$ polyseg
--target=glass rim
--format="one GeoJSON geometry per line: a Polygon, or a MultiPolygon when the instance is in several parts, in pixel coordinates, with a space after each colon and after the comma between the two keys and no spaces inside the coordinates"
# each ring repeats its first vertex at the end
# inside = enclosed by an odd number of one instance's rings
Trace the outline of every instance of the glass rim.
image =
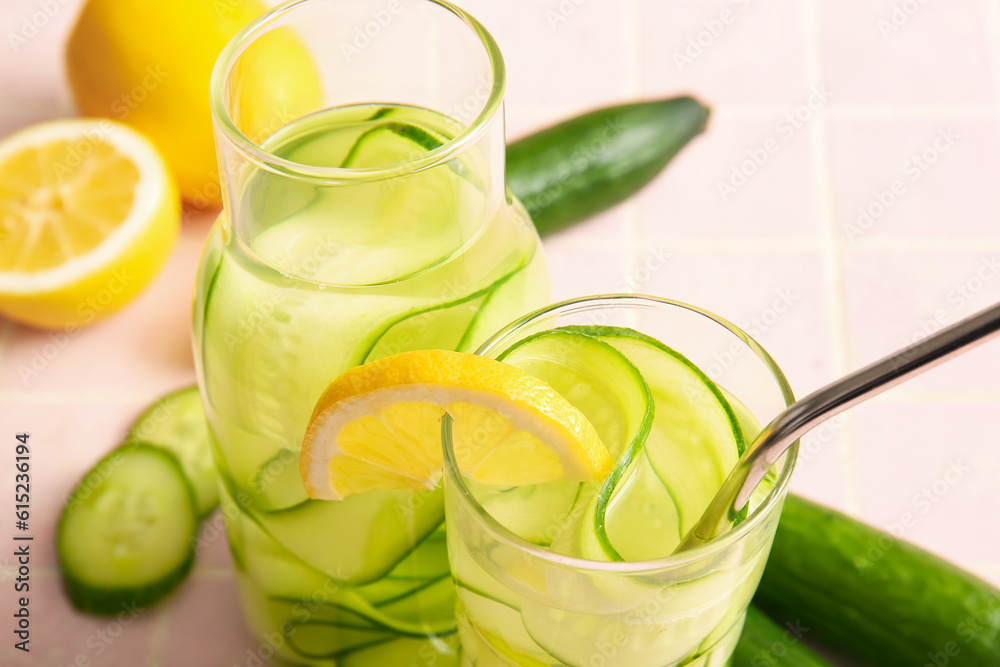
{"type": "Polygon", "coordinates": [[[240,30],[224,47],[216,60],[210,79],[209,97],[213,120],[219,140],[224,139],[247,160],[262,168],[277,174],[325,184],[370,182],[388,179],[432,168],[453,159],[478,141],[501,109],[506,85],[506,69],[499,46],[485,27],[472,15],[447,0],[416,0],[425,3],[436,5],[452,13],[477,35],[488,56],[492,75],[492,86],[486,102],[474,121],[450,140],[415,159],[374,167],[359,168],[323,167],[304,164],[283,158],[263,148],[243,133],[236,125],[225,101],[223,91],[234,63],[247,47],[268,31],[277,20],[316,0],[289,0],[269,10],[240,30]]]}
{"type": "MultiPolygon", "coordinates": [[[[760,506],[738,526],[721,537],[683,553],[650,560],[611,562],[590,560],[557,553],[528,541],[504,526],[487,512],[472,494],[456,464],[450,434],[443,433],[444,466],[447,483],[456,485],[460,500],[479,520],[491,537],[549,564],[595,574],[644,574],[686,566],[714,557],[742,539],[761,523],[785,494],[798,456],[798,440],[784,456],[785,460],[774,487],[760,506]]],[[[711,320],[741,340],[766,366],[776,383],[787,406],[794,402],[794,396],[785,376],[771,355],[748,334],[729,321],[704,309],[677,300],[640,294],[605,294],[573,298],[541,308],[509,324],[493,335],[476,350],[475,354],[484,356],[493,351],[526,326],[544,316],[555,314],[561,315],[596,310],[612,306],[656,309],[665,306],[683,309],[711,320]]]]}

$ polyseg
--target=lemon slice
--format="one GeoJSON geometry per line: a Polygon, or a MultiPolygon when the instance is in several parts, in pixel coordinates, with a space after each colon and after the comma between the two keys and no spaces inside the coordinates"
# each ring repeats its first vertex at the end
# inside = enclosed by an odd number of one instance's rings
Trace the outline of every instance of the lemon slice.
{"type": "Polygon", "coordinates": [[[38,124],[0,141],[0,313],[33,326],[53,328],[85,325],[114,312],[137,295],[155,276],[168,256],[179,229],[179,204],[176,186],[156,148],[139,133],[122,124],[107,120],[81,119],[38,124]]]}
{"type": "Polygon", "coordinates": [[[454,419],[453,435],[457,463],[462,472],[478,483],[516,486],[558,481],[598,481],[604,479],[615,463],[589,420],[546,383],[514,367],[476,355],[438,350],[421,350],[390,356],[348,371],[335,380],[318,401],[305,436],[301,456],[301,474],[311,498],[338,499],[374,489],[428,489],[436,487],[442,475],[441,419],[446,412],[454,419]]]}

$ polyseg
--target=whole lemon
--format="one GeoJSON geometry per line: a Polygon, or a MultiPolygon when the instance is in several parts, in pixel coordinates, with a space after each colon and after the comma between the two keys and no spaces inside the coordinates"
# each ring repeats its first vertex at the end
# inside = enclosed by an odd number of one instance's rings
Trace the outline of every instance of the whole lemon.
{"type": "MultiPolygon", "coordinates": [[[[267,9],[258,0],[128,0],[88,0],[72,32],[66,49],[67,75],[75,102],[81,114],[111,118],[136,127],[157,144],[175,175],[182,197],[199,207],[221,202],[209,99],[209,83],[213,66],[225,44],[244,26],[267,9]]],[[[241,103],[266,107],[251,110],[255,117],[280,117],[286,122],[317,107],[320,100],[320,85],[312,58],[294,33],[285,27],[268,34],[248,51],[240,70],[252,69],[252,98],[241,103]]]]}

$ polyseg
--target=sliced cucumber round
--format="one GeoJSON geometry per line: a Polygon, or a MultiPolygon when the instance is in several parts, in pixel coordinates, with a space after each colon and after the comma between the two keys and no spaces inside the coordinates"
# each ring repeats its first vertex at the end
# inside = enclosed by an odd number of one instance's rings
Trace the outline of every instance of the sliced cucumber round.
{"type": "Polygon", "coordinates": [[[598,520],[606,523],[611,540],[628,560],[645,560],[669,555],[677,540],[693,526],[745,448],[744,436],[735,412],[718,387],[687,358],[655,339],[630,329],[615,327],[568,327],[569,330],[596,336],[618,349],[639,369],[652,394],[656,412],[645,447],[645,458],[636,465],[649,465],[669,495],[661,499],[672,505],[677,516],[678,530],[672,521],[664,522],[665,502],[654,502],[655,496],[643,504],[649,484],[624,485],[616,489],[605,486],[601,495],[610,494],[605,502],[598,501],[598,520]],[[627,497],[634,494],[633,502],[624,502],[627,497]],[[661,539],[650,539],[655,534],[661,539]]]}
{"type": "Polygon", "coordinates": [[[247,517],[253,520],[272,538],[303,562],[321,572],[328,572],[339,581],[357,586],[374,582],[384,576],[412,553],[415,548],[443,522],[443,493],[439,489],[427,495],[420,495],[407,491],[372,491],[335,502],[310,500],[287,510],[268,513],[245,508],[247,517]],[[316,526],[336,526],[337,530],[317,530],[316,526]]]}
{"type": "Polygon", "coordinates": [[[199,516],[203,518],[215,510],[219,503],[218,474],[211,449],[209,432],[198,386],[191,386],[163,396],[141,414],[129,431],[126,442],[143,442],[165,448],[177,457],[195,492],[199,516]]]}
{"type": "Polygon", "coordinates": [[[569,550],[570,555],[592,558],[622,559],[608,538],[604,518],[607,501],[637,454],[641,452],[653,421],[654,407],[649,388],[635,365],[612,345],[582,331],[551,330],[523,339],[500,355],[499,360],[518,367],[545,381],[583,413],[593,425],[617,464],[602,485],[578,485],[573,495],[562,494],[568,501],[563,508],[551,506],[556,491],[566,485],[549,490],[527,487],[511,490],[502,504],[496,498],[491,506],[484,500],[487,510],[508,508],[502,515],[513,517],[532,517],[532,524],[519,527],[526,539],[539,543],[542,536],[557,550],[569,550]],[[593,549],[578,549],[580,532],[596,534],[596,544],[605,554],[592,553],[593,549]],[[512,503],[523,498],[525,504],[518,503],[522,508],[531,507],[531,512],[510,511],[512,503]],[[548,499],[536,512],[536,500],[528,495],[548,499]],[[596,512],[589,507],[596,497],[596,512]],[[583,528],[583,523],[592,523],[591,528],[583,528]]]}
{"type": "Polygon", "coordinates": [[[455,633],[420,639],[402,637],[393,640],[348,652],[338,658],[338,667],[351,667],[396,666],[433,665],[437,667],[456,667],[460,665],[458,639],[455,633]]]}
{"type": "Polygon", "coordinates": [[[346,653],[386,642],[394,638],[393,632],[382,630],[348,628],[322,621],[307,620],[305,621],[292,621],[284,629],[284,633],[290,647],[300,656],[311,659],[335,659],[346,653]]]}
{"type": "Polygon", "coordinates": [[[101,614],[115,614],[127,607],[144,607],[164,597],[188,574],[194,558],[194,546],[199,523],[193,491],[179,461],[172,453],[158,446],[130,443],[117,448],[90,470],[74,490],[61,516],[57,530],[57,549],[65,588],[74,606],[81,610],[101,614]]]}

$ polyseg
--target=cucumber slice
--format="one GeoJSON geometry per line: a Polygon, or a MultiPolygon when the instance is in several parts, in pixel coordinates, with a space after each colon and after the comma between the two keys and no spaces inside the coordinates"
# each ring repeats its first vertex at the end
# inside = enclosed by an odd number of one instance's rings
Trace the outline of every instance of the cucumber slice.
{"type": "Polygon", "coordinates": [[[533,252],[521,264],[513,269],[502,279],[493,284],[490,292],[486,295],[458,345],[455,349],[462,352],[473,352],[495,332],[525,312],[530,312],[535,306],[536,301],[544,300],[545,295],[539,292],[549,283],[548,270],[540,253],[533,252]]]}
{"type": "Polygon", "coordinates": [[[389,325],[366,352],[363,357],[363,362],[368,363],[393,354],[419,349],[435,349],[458,350],[484,302],[497,287],[511,277],[512,271],[487,287],[446,303],[438,304],[405,314],[389,325]]]}
{"type": "MultiPolygon", "coordinates": [[[[680,535],[686,534],[701,515],[746,446],[741,427],[732,408],[717,386],[699,369],[682,355],[653,338],[629,329],[613,327],[569,327],[570,330],[596,335],[616,348],[632,361],[648,384],[653,397],[656,413],[645,448],[645,460],[670,494],[676,510],[680,535]]],[[[605,505],[604,518],[611,541],[622,549],[629,547],[622,555],[628,560],[643,560],[666,556],[675,545],[673,523],[662,521],[662,502],[644,506],[648,511],[636,511],[642,504],[641,487],[625,484],[619,489],[604,487],[602,495],[612,492],[605,505]],[[634,502],[622,502],[626,496],[635,493],[634,502]],[[654,534],[658,539],[647,539],[654,534]]]]}
{"type": "Polygon", "coordinates": [[[245,512],[271,537],[302,561],[321,572],[330,572],[339,581],[356,586],[371,583],[384,576],[410,554],[417,546],[443,522],[443,496],[440,489],[427,495],[406,491],[374,491],[350,497],[341,501],[308,501],[291,509],[271,513],[259,512],[244,507],[245,512]],[[317,530],[317,526],[337,527],[330,530],[317,530]]]}
{"type": "Polygon", "coordinates": [[[144,607],[155,602],[174,589],[190,570],[194,557],[194,545],[199,523],[193,491],[177,458],[161,447],[138,443],[120,446],[97,464],[76,487],[62,513],[57,529],[57,550],[65,588],[74,606],[81,610],[101,614],[120,613],[125,605],[144,607]]]}
{"type": "Polygon", "coordinates": [[[129,431],[125,442],[143,442],[165,448],[177,457],[195,492],[199,516],[203,519],[219,505],[218,474],[211,449],[210,437],[200,394],[196,384],[163,396],[141,414],[129,431]]]}
{"type": "Polygon", "coordinates": [[[425,539],[391,570],[388,578],[403,580],[415,580],[437,579],[450,574],[445,531],[443,522],[440,527],[425,539]]]}
{"type": "MultiPolygon", "coordinates": [[[[596,534],[598,548],[611,560],[622,560],[608,537],[604,520],[607,500],[635,457],[642,449],[654,419],[654,406],[649,388],[635,365],[615,347],[585,332],[560,329],[540,333],[518,342],[499,356],[498,360],[511,364],[545,381],[583,412],[594,426],[617,464],[597,494],[598,485],[578,486],[574,494],[563,491],[561,498],[569,502],[557,507],[552,503],[554,495],[567,486],[546,485],[556,488],[543,492],[529,486],[511,490],[505,504],[531,508],[531,512],[516,512],[509,507],[503,516],[520,519],[520,530],[536,538],[547,537],[550,544],[569,545],[576,541],[569,536],[580,536],[582,523],[594,522],[591,530],[596,534]],[[584,510],[595,497],[595,511],[584,510]],[[547,501],[537,509],[534,503],[541,499],[547,501]],[[524,525],[524,517],[530,517],[531,523],[524,525]]],[[[590,558],[603,557],[587,550],[583,553],[569,553],[590,558]]],[[[502,510],[503,506],[494,501],[495,509],[502,510]]]]}
{"type": "Polygon", "coordinates": [[[488,514],[514,533],[526,540],[540,546],[550,546],[555,538],[564,528],[572,511],[581,495],[584,485],[576,482],[554,482],[550,483],[508,489],[482,494],[479,501],[488,514]]]}
{"type": "Polygon", "coordinates": [[[542,651],[527,633],[519,610],[489,596],[472,591],[460,585],[458,591],[458,613],[464,620],[458,624],[462,635],[473,633],[483,641],[494,646],[494,650],[498,645],[497,640],[509,646],[516,646],[522,649],[529,647],[542,651]]]}
{"type": "MultiPolygon", "coordinates": [[[[388,165],[411,160],[440,147],[451,138],[407,122],[389,121],[363,132],[340,165],[344,168],[384,167],[388,165]]],[[[454,159],[446,163],[453,172],[482,190],[482,183],[476,174],[466,166],[462,159],[454,159]]],[[[376,112],[369,120],[376,120],[389,116],[394,109],[384,108],[376,112]]]]}
{"type": "MultiPolygon", "coordinates": [[[[368,130],[361,134],[341,163],[341,168],[366,168],[381,167],[410,160],[442,146],[444,142],[441,138],[420,127],[408,123],[389,121],[368,130]]],[[[374,115],[372,119],[384,117],[374,115]]]]}
{"type": "Polygon", "coordinates": [[[371,627],[413,637],[422,637],[432,634],[447,634],[454,631],[457,625],[454,616],[455,592],[454,583],[446,577],[427,584],[411,595],[376,606],[349,588],[340,589],[328,594],[328,602],[320,603],[307,599],[271,598],[275,601],[312,610],[309,620],[325,622],[343,627],[371,627]]]}
{"type": "Polygon", "coordinates": [[[252,479],[250,488],[255,506],[264,511],[280,511],[299,504],[309,499],[301,478],[299,452],[286,448],[281,448],[277,453],[262,465],[252,479]]]}
{"type": "Polygon", "coordinates": [[[460,652],[457,634],[451,634],[422,639],[406,638],[399,638],[367,648],[352,651],[339,658],[337,667],[416,667],[424,665],[438,667],[457,667],[460,663],[460,652]]]}
{"type": "MultiPolygon", "coordinates": [[[[583,494],[589,505],[582,514],[595,518],[594,523],[584,522],[575,535],[564,536],[566,542],[552,545],[554,550],[593,559],[611,556],[601,545],[596,528],[603,522],[616,554],[631,561],[662,557],[670,553],[688,527],[683,521],[694,522],[736,461],[745,444],[738,419],[719,389],[683,356],[654,339],[630,330],[605,327],[568,327],[565,331],[599,338],[626,357],[646,381],[655,412],[643,446],[635,448],[635,457],[618,469],[620,478],[606,482],[598,494],[583,494]]],[[[745,573],[757,564],[721,563],[717,573],[665,589],[663,582],[637,577],[585,583],[554,570],[546,574],[545,588],[562,603],[554,607],[528,596],[521,601],[521,620],[532,639],[563,664],[581,665],[600,652],[600,646],[618,646],[616,661],[636,667],[659,667],[695,656],[702,642],[718,628],[729,610],[748,597],[741,583],[754,579],[745,573]]],[[[567,350],[561,350],[553,363],[566,363],[567,350]]],[[[605,400],[621,389],[617,386],[596,400],[605,400]]]]}
{"type": "Polygon", "coordinates": [[[225,517],[232,517],[225,526],[225,531],[230,552],[233,559],[235,568],[240,571],[246,571],[245,560],[246,544],[244,527],[248,522],[241,513],[240,507],[229,494],[226,484],[222,483],[219,490],[221,511],[225,517]]]}
{"type": "Polygon", "coordinates": [[[243,557],[244,569],[262,592],[273,597],[307,599],[316,593],[338,585],[330,581],[332,577],[308,565],[271,537],[255,522],[239,514],[234,522],[242,524],[242,536],[245,546],[243,557]]]}
{"type": "Polygon", "coordinates": [[[390,577],[385,577],[377,582],[356,588],[356,592],[376,607],[385,604],[398,600],[418,592],[427,587],[432,580],[424,579],[394,579],[390,577]]]}
{"type": "Polygon", "coordinates": [[[308,620],[309,621],[292,621],[282,629],[290,648],[303,657],[311,659],[334,659],[351,651],[383,643],[394,638],[393,633],[383,630],[346,628],[328,622],[308,620]]]}
{"type": "Polygon", "coordinates": [[[443,634],[454,631],[456,627],[454,608],[456,595],[454,583],[450,577],[445,576],[399,599],[380,604],[378,608],[379,612],[392,620],[387,624],[395,628],[419,628],[423,631],[409,634],[443,634]]]}

